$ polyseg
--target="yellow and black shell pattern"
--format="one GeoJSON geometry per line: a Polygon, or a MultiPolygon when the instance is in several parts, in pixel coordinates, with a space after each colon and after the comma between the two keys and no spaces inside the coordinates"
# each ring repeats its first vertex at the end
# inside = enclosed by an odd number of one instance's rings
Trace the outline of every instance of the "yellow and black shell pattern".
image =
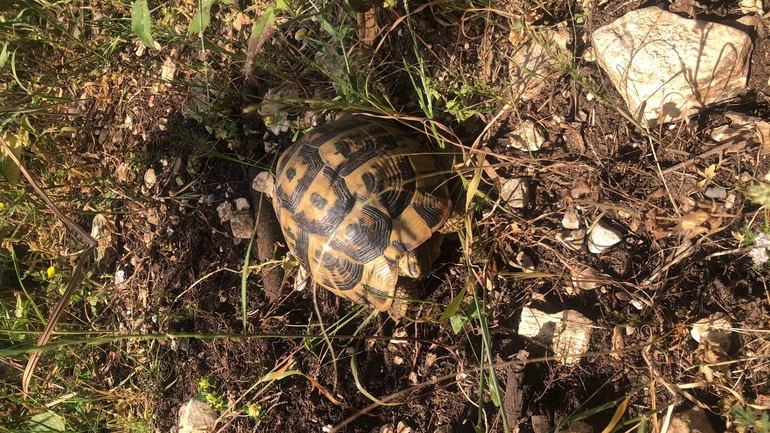
{"type": "Polygon", "coordinates": [[[289,248],[318,285],[359,304],[371,305],[381,311],[387,311],[393,302],[399,273],[399,261],[429,239],[447,221],[451,205],[445,180],[435,154],[390,122],[366,117],[349,115],[313,130],[295,143],[282,154],[277,164],[274,208],[289,248]]]}

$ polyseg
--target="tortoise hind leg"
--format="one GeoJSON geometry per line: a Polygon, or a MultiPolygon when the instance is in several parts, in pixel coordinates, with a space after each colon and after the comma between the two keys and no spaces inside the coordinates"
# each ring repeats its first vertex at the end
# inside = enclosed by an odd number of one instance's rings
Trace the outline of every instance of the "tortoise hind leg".
{"type": "Polygon", "coordinates": [[[410,281],[407,283],[400,283],[396,288],[393,301],[388,311],[389,316],[397,323],[401,320],[400,319],[406,316],[410,305],[410,300],[415,299],[417,292],[417,285],[415,281],[410,281]]]}

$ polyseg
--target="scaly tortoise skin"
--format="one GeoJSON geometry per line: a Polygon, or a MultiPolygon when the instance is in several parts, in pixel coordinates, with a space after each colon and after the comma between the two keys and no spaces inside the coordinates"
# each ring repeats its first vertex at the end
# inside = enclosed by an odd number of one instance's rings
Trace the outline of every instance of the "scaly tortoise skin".
{"type": "Polygon", "coordinates": [[[405,313],[407,304],[393,300],[404,295],[397,283],[399,274],[416,279],[426,275],[438,253],[440,239],[431,236],[447,221],[451,206],[445,179],[435,155],[392,123],[363,116],[347,116],[313,130],[304,136],[282,154],[277,164],[274,208],[289,249],[318,284],[338,295],[364,305],[370,305],[397,318],[405,313]]]}

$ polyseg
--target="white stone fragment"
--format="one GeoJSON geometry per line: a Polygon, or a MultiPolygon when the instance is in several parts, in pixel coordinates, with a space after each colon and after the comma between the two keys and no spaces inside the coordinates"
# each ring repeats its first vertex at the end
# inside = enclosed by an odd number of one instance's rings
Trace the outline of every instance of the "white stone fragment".
{"type": "Polygon", "coordinates": [[[125,271],[121,269],[116,271],[113,275],[115,285],[117,286],[124,283],[126,280],[126,278],[125,271]]]}
{"type": "Polygon", "coordinates": [[[725,201],[725,202],[724,206],[726,210],[730,210],[734,207],[736,198],[736,194],[732,193],[729,193],[725,201]]]}
{"type": "Polygon", "coordinates": [[[605,219],[601,219],[595,224],[588,237],[588,247],[589,251],[595,254],[600,254],[621,241],[622,237],[622,232],[613,226],[607,221],[605,219]]]}
{"type": "Polygon", "coordinates": [[[585,291],[593,290],[599,287],[601,277],[596,269],[589,267],[587,267],[576,274],[573,274],[571,280],[573,289],[585,291]]]}
{"type": "Polygon", "coordinates": [[[516,127],[511,132],[508,136],[511,141],[507,146],[520,150],[534,152],[540,150],[545,140],[543,133],[543,129],[540,125],[529,119],[524,119],[517,123],[516,127]]]}
{"type": "Polygon", "coordinates": [[[266,195],[272,199],[275,186],[274,179],[268,171],[264,171],[257,174],[252,182],[252,189],[253,189],[266,195]]]}
{"type": "Polygon", "coordinates": [[[535,272],[534,262],[532,261],[531,257],[522,251],[520,251],[516,256],[516,263],[521,266],[521,270],[525,273],[531,273],[535,272]]]}
{"type": "Polygon", "coordinates": [[[530,183],[528,178],[512,178],[504,181],[500,192],[502,200],[509,206],[513,208],[523,208],[527,206],[529,199],[529,195],[530,183]]]}
{"type": "Polygon", "coordinates": [[[176,72],[176,68],[177,62],[173,60],[168,56],[164,61],[161,68],[161,79],[167,82],[173,80],[176,72]]]}
{"type": "Polygon", "coordinates": [[[235,199],[235,206],[237,211],[245,210],[249,210],[250,209],[250,205],[248,199],[242,197],[235,199]]]}
{"type": "Polygon", "coordinates": [[[752,44],[749,35],[739,30],[722,24],[684,18],[656,7],[649,7],[630,12],[612,23],[596,30],[591,36],[598,63],[607,74],[624,99],[633,116],[647,121],[648,126],[653,126],[660,122],[675,122],[695,113],[703,107],[733,98],[742,92],[746,87],[752,44]]]}
{"type": "Polygon", "coordinates": [[[594,325],[592,321],[575,310],[566,310],[552,314],[546,313],[530,307],[524,307],[522,311],[518,334],[552,344],[555,356],[566,364],[572,364],[580,361],[580,356],[588,351],[590,339],[594,325]]]}
{"type": "Polygon", "coordinates": [[[702,343],[708,342],[717,344],[726,352],[730,346],[730,338],[732,331],[732,326],[726,314],[718,312],[700,320],[694,324],[690,334],[697,342],[702,343]]]}
{"type": "Polygon", "coordinates": [[[143,179],[147,188],[151,188],[155,184],[157,180],[156,176],[155,171],[152,167],[145,172],[143,179]]]}
{"type": "Polygon", "coordinates": [[[412,429],[402,421],[399,421],[397,425],[389,424],[374,428],[371,433],[412,433],[412,429]]]}
{"type": "Polygon", "coordinates": [[[577,230],[580,226],[580,221],[577,212],[568,208],[562,220],[562,225],[565,229],[570,230],[577,230]]]}
{"type": "Polygon", "coordinates": [[[210,411],[207,403],[199,401],[197,398],[193,398],[180,407],[177,428],[178,433],[195,433],[213,431],[217,419],[217,415],[210,411]]]}
{"type": "Polygon", "coordinates": [[[230,220],[233,216],[233,211],[232,204],[228,201],[227,201],[220,204],[217,208],[217,212],[220,219],[220,222],[224,222],[230,220]]]}

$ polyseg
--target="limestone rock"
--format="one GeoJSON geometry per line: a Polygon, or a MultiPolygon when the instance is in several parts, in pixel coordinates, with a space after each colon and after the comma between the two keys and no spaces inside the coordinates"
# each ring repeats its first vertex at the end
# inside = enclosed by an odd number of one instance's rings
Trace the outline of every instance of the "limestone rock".
{"type": "Polygon", "coordinates": [[[591,320],[574,310],[566,310],[551,314],[529,307],[524,307],[522,311],[518,331],[519,335],[536,339],[553,345],[554,355],[566,364],[573,364],[579,362],[580,356],[587,352],[594,324],[591,320]]]}
{"type": "Polygon", "coordinates": [[[571,41],[570,33],[564,29],[552,29],[546,34],[537,34],[531,39],[517,45],[517,49],[513,54],[509,63],[510,79],[514,94],[524,100],[531,100],[541,95],[547,83],[555,80],[564,73],[563,65],[571,62],[571,53],[567,46],[571,41]]]}
{"type": "Polygon", "coordinates": [[[526,178],[512,178],[504,181],[501,188],[500,195],[504,202],[511,207],[519,209],[527,207],[529,203],[530,193],[530,181],[526,178]]]}
{"type": "Polygon", "coordinates": [[[509,146],[524,151],[535,152],[541,149],[545,141],[544,134],[540,125],[529,119],[522,119],[524,120],[518,121],[513,131],[507,136],[511,139],[509,146]]]}
{"type": "Polygon", "coordinates": [[[596,30],[591,36],[598,63],[607,74],[624,99],[633,116],[647,122],[648,126],[653,126],[660,122],[674,122],[696,113],[703,107],[733,98],[745,90],[752,46],[751,39],[746,33],[722,24],[684,18],[656,7],[649,7],[630,12],[612,23],[596,30]]]}

